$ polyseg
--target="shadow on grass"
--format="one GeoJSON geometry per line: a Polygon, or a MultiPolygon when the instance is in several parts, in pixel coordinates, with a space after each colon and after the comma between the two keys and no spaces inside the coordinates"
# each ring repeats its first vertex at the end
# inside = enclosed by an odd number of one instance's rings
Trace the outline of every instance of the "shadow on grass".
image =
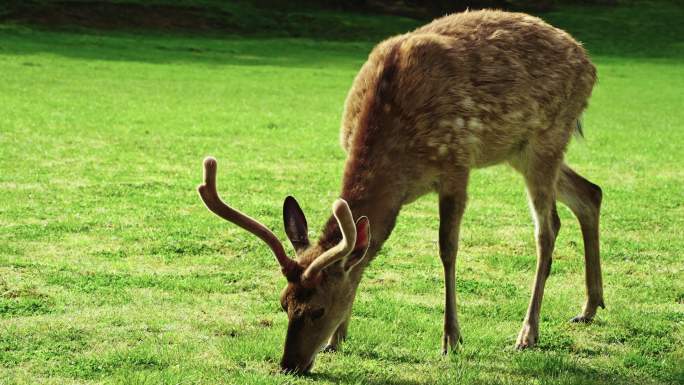
{"type": "MultiPolygon", "coordinates": [[[[124,32],[81,29],[76,32],[52,31],[17,25],[0,25],[0,55],[32,55],[47,54],[80,59],[153,63],[197,63],[213,65],[277,66],[311,68],[334,66],[350,66],[357,69],[375,43],[385,36],[408,31],[421,22],[384,16],[376,17],[366,15],[340,14],[335,17],[343,27],[331,25],[328,32],[319,34],[310,31],[311,25],[330,24],[330,14],[313,13],[306,16],[307,22],[301,21],[303,38],[283,37],[283,31],[275,26],[271,30],[265,29],[260,35],[250,37],[212,33],[208,35],[200,30],[198,35],[189,35],[187,31],[165,35],[159,32],[124,32]],[[361,35],[356,33],[361,24],[369,30],[361,35]]],[[[657,4],[648,2],[618,7],[566,7],[540,16],[555,25],[566,30],[586,45],[593,56],[646,59],[684,59],[684,42],[681,38],[684,33],[684,6],[668,1],[657,4]]]]}
{"type": "Polygon", "coordinates": [[[327,381],[340,384],[357,384],[362,383],[368,385],[420,385],[425,383],[413,380],[386,378],[379,379],[377,378],[359,378],[359,376],[353,376],[349,378],[343,378],[326,373],[313,373],[306,376],[316,381],[327,381]]]}
{"type": "MultiPolygon", "coordinates": [[[[510,352],[510,361],[500,365],[493,363],[491,359],[483,360],[461,360],[456,358],[454,364],[445,369],[451,373],[443,373],[455,376],[460,382],[478,384],[504,384],[515,383],[524,379],[534,379],[542,384],[554,383],[581,384],[633,384],[635,379],[622,374],[617,370],[590,367],[581,363],[575,356],[556,353],[552,351],[536,349],[524,352],[510,352]]],[[[324,372],[315,372],[306,376],[316,381],[320,380],[343,384],[357,384],[362,378],[362,383],[373,385],[387,384],[392,385],[415,385],[427,382],[403,378],[365,378],[356,371],[348,375],[336,375],[324,372]]],[[[405,367],[405,363],[400,360],[384,359],[376,361],[378,366],[405,367]]],[[[659,376],[664,381],[668,381],[668,375],[659,376]]],[[[439,367],[444,370],[444,366],[439,367]]]]}

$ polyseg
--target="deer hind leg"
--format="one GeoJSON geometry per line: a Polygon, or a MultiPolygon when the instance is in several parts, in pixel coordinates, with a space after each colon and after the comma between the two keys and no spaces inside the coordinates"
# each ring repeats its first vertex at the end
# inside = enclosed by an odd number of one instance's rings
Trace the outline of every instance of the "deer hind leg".
{"type": "Polygon", "coordinates": [[[599,216],[602,197],[602,192],[600,187],[590,182],[575,172],[571,168],[564,164],[561,168],[557,186],[559,200],[570,208],[579,221],[583,238],[585,255],[585,279],[587,295],[587,300],[581,314],[571,319],[572,322],[590,322],[595,315],[598,307],[605,308],[603,297],[602,277],[600,263],[599,234],[599,216]]]}
{"type": "Polygon", "coordinates": [[[561,160],[560,156],[540,156],[531,154],[528,158],[511,162],[511,164],[523,174],[527,185],[528,198],[535,224],[535,233],[537,252],[537,260],[536,273],[531,297],[521,331],[517,337],[516,348],[523,349],[535,345],[538,340],[540,312],[544,289],[546,280],[550,273],[552,260],[552,255],[557,235],[560,228],[560,221],[556,209],[556,180],[561,160]]]}
{"type": "Polygon", "coordinates": [[[442,353],[447,354],[449,350],[454,351],[462,341],[457,315],[456,303],[455,278],[456,259],[460,224],[467,200],[467,191],[468,171],[462,171],[449,176],[448,180],[442,182],[439,193],[439,206],[440,220],[439,235],[440,257],[444,268],[445,288],[445,306],[444,329],[442,344],[442,353]]]}

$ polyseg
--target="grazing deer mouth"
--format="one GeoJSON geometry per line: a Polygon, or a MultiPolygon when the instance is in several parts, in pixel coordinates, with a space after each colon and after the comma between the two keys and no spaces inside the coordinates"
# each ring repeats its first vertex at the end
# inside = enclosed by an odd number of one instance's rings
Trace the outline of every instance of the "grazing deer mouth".
{"type": "Polygon", "coordinates": [[[312,367],[314,362],[314,357],[305,365],[301,365],[287,361],[284,357],[281,362],[281,368],[282,372],[286,374],[305,375],[309,373],[312,367]]]}

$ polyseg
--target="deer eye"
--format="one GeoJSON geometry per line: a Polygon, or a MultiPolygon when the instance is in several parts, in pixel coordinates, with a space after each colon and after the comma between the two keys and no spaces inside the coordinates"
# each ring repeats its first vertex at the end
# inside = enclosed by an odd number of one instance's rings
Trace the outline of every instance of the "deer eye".
{"type": "Polygon", "coordinates": [[[324,315],[325,310],[324,308],[320,308],[311,312],[309,316],[311,320],[316,320],[320,318],[324,315]]]}

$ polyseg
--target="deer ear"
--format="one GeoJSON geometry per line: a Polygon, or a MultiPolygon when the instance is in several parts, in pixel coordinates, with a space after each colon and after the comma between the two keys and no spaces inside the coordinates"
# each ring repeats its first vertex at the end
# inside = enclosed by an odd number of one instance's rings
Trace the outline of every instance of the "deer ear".
{"type": "Polygon", "coordinates": [[[353,250],[347,257],[344,264],[345,271],[349,271],[360,262],[363,260],[366,255],[370,242],[370,227],[368,218],[362,215],[356,222],[356,229],[357,233],[356,242],[353,250]]]}
{"type": "Polygon", "coordinates": [[[298,254],[309,246],[308,232],[308,228],[305,216],[297,201],[292,196],[288,196],[284,202],[283,211],[284,225],[285,231],[289,239],[298,254]]]}

